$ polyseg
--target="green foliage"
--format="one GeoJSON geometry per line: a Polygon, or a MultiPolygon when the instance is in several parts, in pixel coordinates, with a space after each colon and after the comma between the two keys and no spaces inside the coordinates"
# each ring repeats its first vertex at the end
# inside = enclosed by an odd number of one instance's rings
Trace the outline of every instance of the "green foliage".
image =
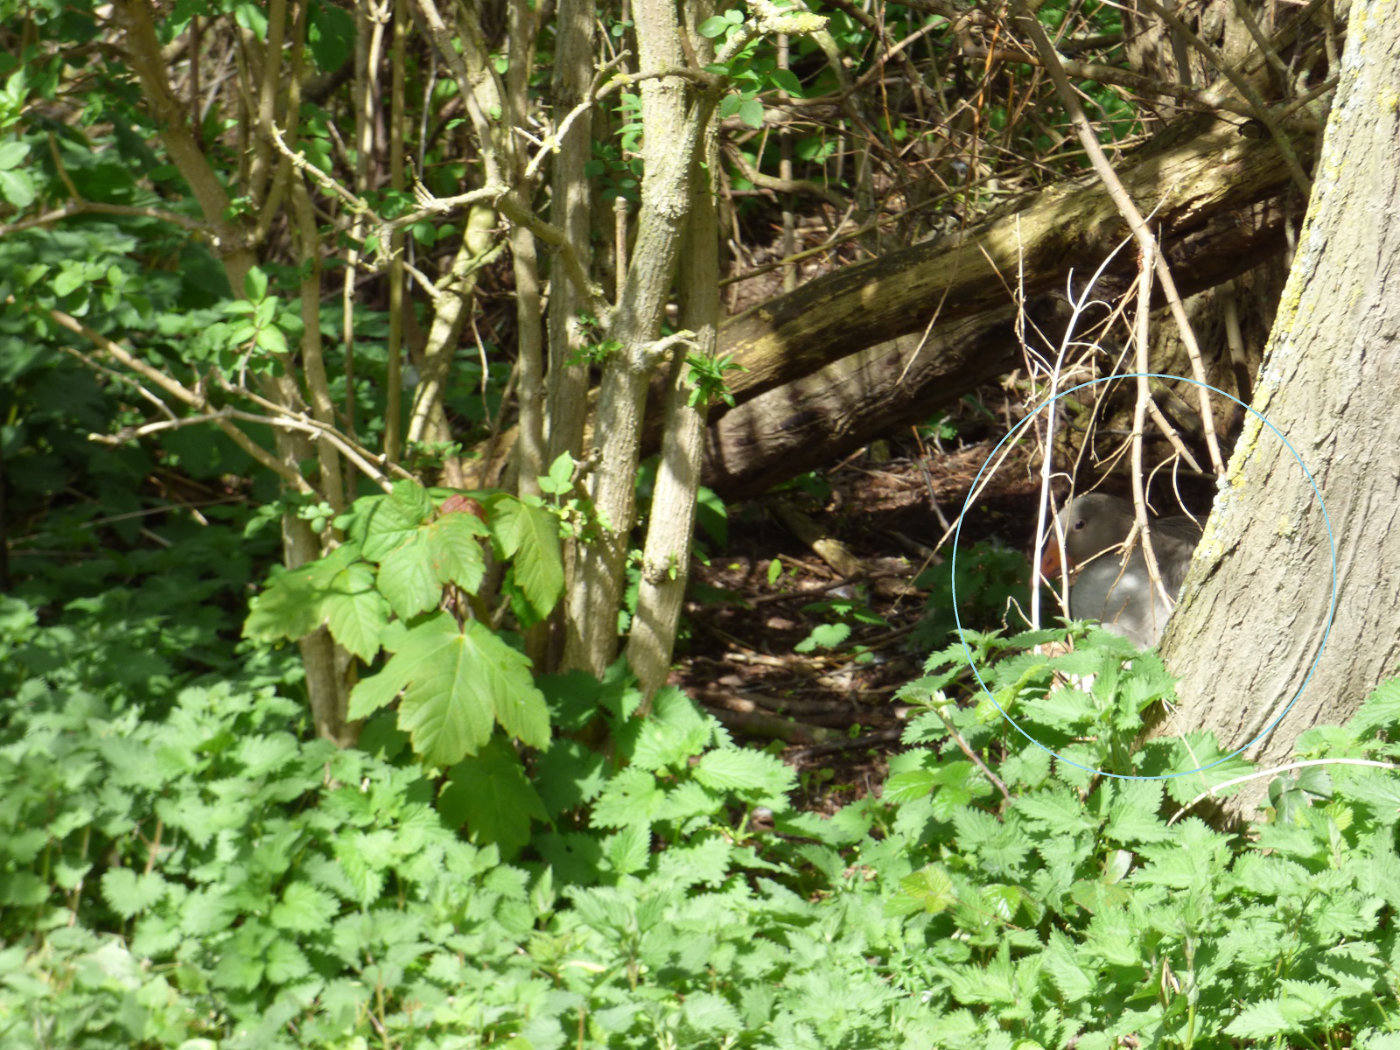
{"type": "Polygon", "coordinates": [[[733,408],[735,399],[728,389],[724,377],[726,373],[736,370],[747,371],[745,367],[733,360],[733,355],[723,354],[713,357],[693,352],[687,355],[686,361],[689,372],[689,381],[693,387],[687,402],[691,407],[703,404],[708,405],[720,400],[733,408]]]}
{"type": "Polygon", "coordinates": [[[142,721],[77,692],[30,694],[25,705],[7,703],[0,745],[0,783],[7,797],[0,850],[0,927],[8,947],[0,958],[0,1042],[7,1046],[137,1046],[306,1047],[339,1045],[380,1025],[406,1034],[434,1016],[434,1027],[483,1039],[521,1027],[525,1017],[484,982],[470,992],[462,958],[504,974],[523,969],[511,956],[540,911],[530,900],[524,873],[499,867],[494,850],[472,847],[444,828],[430,806],[431,788],[419,774],[319,740],[302,744],[293,733],[300,705],[227,683],[183,690],[165,719],[142,721]]]}
{"type": "MultiPolygon", "coordinates": [[[[274,233],[244,289],[230,289],[188,188],[167,158],[93,3],[7,4],[18,52],[0,56],[0,219],[0,439],[14,586],[0,610],[0,1047],[467,1047],[750,1048],[1395,1046],[1400,797],[1391,767],[1303,766],[1268,785],[1274,819],[1232,839],[1188,809],[1209,786],[1250,770],[1237,759],[1193,774],[1226,752],[1207,734],[1139,743],[1143,723],[1171,698],[1161,662],[1106,635],[1075,632],[1075,651],[1047,658],[1030,649],[1063,633],[966,635],[981,678],[1033,743],[968,682],[964,646],[941,650],[900,697],[917,709],[884,789],[824,817],[791,808],[795,773],[771,752],[743,749],[678,690],[662,690],[648,714],[624,673],[534,680],[511,635],[486,627],[507,611],[527,629],[559,600],[559,520],[587,535],[571,459],[550,466],[545,503],[481,493],[479,514],[460,498],[406,482],[336,517],[323,499],[283,503],[243,450],[201,428],[164,429],[136,444],[125,437],[156,418],[56,310],[223,406],[255,407],[217,381],[274,373],[309,323],[287,305],[303,275],[285,265],[284,215],[240,186],[226,97],[215,91],[192,130],[243,216],[274,233]],[[360,751],[309,739],[295,661],[269,647],[323,626],[364,664],[353,713],[367,717],[360,751]],[[272,577],[244,622],[245,591],[275,554],[274,522],[286,509],[342,540],[323,560],[272,577]],[[493,563],[507,608],[485,603],[493,563]]],[[[976,125],[988,176],[1073,170],[1057,105],[1022,90],[1031,67],[968,65],[938,19],[894,4],[880,19],[928,81],[921,99],[981,100],[976,125]]],[[[712,71],[728,79],[720,112],[756,129],[782,97],[834,95],[837,75],[815,41],[795,35],[790,71],[757,39],[712,71]]],[[[368,448],[384,431],[387,318],[357,305],[353,360],[338,345],[338,303],[320,314],[331,398],[368,448]]],[[[917,124],[897,79],[859,58],[849,73],[881,94],[851,99],[865,156],[944,164],[920,145],[946,113],[917,124]]],[[[1316,727],[1299,739],[1300,758],[1396,763],[1400,683],[1387,683],[1346,727],[1316,727]]],[[[448,406],[461,443],[500,408],[509,355],[463,347],[448,369],[448,406]]],[[[596,142],[587,174],[599,196],[636,198],[641,170],[639,96],[621,92],[611,138],[596,142]]],[[[958,560],[964,624],[993,625],[1021,568],[999,551],[968,551],[958,560]]],[[[477,177],[454,116],[426,121],[414,171],[440,197],[459,193],[477,177]]],[[[353,55],[353,20],[344,5],[311,0],[301,21],[308,52],[285,67],[330,75],[353,55]]],[[[347,172],[344,92],[321,105],[304,94],[295,147],[321,171],[347,172]]],[[[162,46],[200,17],[268,41],[267,12],[250,0],[178,0],[156,12],[162,46]]],[[[795,178],[829,185],[852,140],[829,130],[794,139],[795,178]]],[[[1115,8],[1048,0],[1037,16],[1072,38],[1122,29],[1115,8]]],[[[1137,134],[1136,110],[1114,89],[1084,81],[1106,141],[1137,134]]],[[[850,13],[833,11],[828,26],[840,56],[896,56],[850,13]]],[[[411,229],[428,276],[461,229],[434,219],[411,229]]],[[[449,76],[430,86],[410,46],[409,91],[442,115],[458,89],[449,76]]],[[[867,615],[856,598],[826,604],[831,643],[867,615]]],[[[739,43],[750,28],[737,8],[700,27],[714,41],[739,43]]],[[[778,173],[777,135],[739,144],[759,171],[778,173]]],[[[414,204],[371,188],[370,204],[393,216],[414,204]]],[[[453,448],[415,446],[406,465],[426,468],[453,448]]],[[[696,394],[724,398],[721,361],[696,394]]],[[[710,537],[722,545],[723,506],[711,498],[710,537]]],[[[600,12],[621,51],[629,25],[600,12]]],[[[926,645],[943,645],[949,624],[930,622],[926,645]]],[[[893,167],[872,172],[876,185],[904,185],[893,167]]],[[[775,205],[755,194],[735,214],[775,205]]]]}
{"type": "MultiPolygon", "coordinates": [[[[57,651],[70,632],[11,597],[0,611],[0,1001],[0,1044],[19,1047],[340,1047],[391,1039],[407,1048],[486,1044],[547,1047],[955,1047],[1147,1044],[1224,1050],[1235,1045],[1374,1045],[1395,1027],[1393,974],[1400,889],[1396,791],[1390,770],[1338,765],[1275,782],[1289,814],[1232,840],[1181,809],[1210,781],[1199,777],[1152,781],[1099,778],[1053,758],[1008,727],[989,701],[960,707],[946,698],[966,659],[961,646],[938,653],[902,696],[917,707],[884,791],[824,817],[792,809],[793,770],[770,754],[735,747],[719,724],[675,688],[661,691],[649,715],[623,672],[541,680],[560,737],[524,768],[501,734],[434,784],[420,768],[301,738],[303,708],[236,674],[178,689],[162,715],[112,705],[122,687],[93,692],[94,667],[130,650],[129,627],[119,625],[61,669],[36,663],[35,652],[57,651]],[[513,867],[450,829],[482,827],[529,861],[513,867]],[[614,743],[606,757],[582,743],[600,732],[614,743]],[[521,809],[547,827],[524,840],[521,809]],[[1007,798],[963,747],[982,757],[1009,793],[1007,798]]],[[[1090,763],[1122,756],[1139,773],[1190,769],[1216,745],[1204,736],[1132,750],[1144,708],[1170,686],[1158,660],[1100,632],[1063,657],[1038,657],[1026,648],[1057,633],[973,636],[968,639],[986,682],[1028,731],[1090,763]],[[1057,674],[1082,681],[1049,690],[1057,674]]],[[[1400,680],[1379,688],[1348,726],[1317,728],[1300,740],[1300,754],[1388,761],[1399,759],[1400,680]]],[[[364,739],[390,740],[372,720],[364,739]]]]}
{"type": "Polygon", "coordinates": [[[275,570],[263,592],[253,599],[244,628],[248,638],[265,643],[298,639],[324,625],[335,640],[368,665],[384,650],[391,654],[382,667],[359,682],[352,693],[349,718],[363,719],[400,697],[398,727],[409,735],[414,749],[428,764],[445,768],[483,749],[497,725],[520,742],[541,749],[549,744],[549,727],[543,699],[531,680],[528,660],[497,632],[457,610],[479,594],[485,576],[486,554],[481,540],[491,540],[497,558],[509,561],[508,581],[518,615],[534,623],[548,614],[562,593],[563,577],[557,518],[539,500],[519,500],[502,493],[481,494],[482,503],[473,505],[459,493],[434,496],[414,481],[400,481],[390,493],[362,497],[335,522],[345,541],[329,554],[293,571],[275,570]]]}
{"type": "Polygon", "coordinates": [[[544,748],[549,742],[548,718],[543,699],[533,685],[528,659],[502,642],[498,635],[474,620],[459,624],[451,615],[439,611],[385,642],[392,655],[382,670],[360,682],[351,695],[349,718],[362,719],[402,695],[398,710],[398,728],[410,733],[415,751],[430,765],[447,766],[476,753],[489,741],[496,722],[510,735],[531,747],[544,748]]]}
{"type": "MultiPolygon", "coordinates": [[[[1025,557],[1017,551],[995,543],[979,542],[960,548],[957,559],[956,593],[958,614],[964,627],[976,630],[1004,624],[1010,616],[1016,622],[1024,622],[1018,612],[1009,610],[1013,606],[1023,610],[1029,607],[1029,594],[1025,583],[1029,575],[1025,557]]],[[[929,590],[923,615],[910,637],[911,646],[920,651],[942,645],[957,626],[953,602],[953,560],[948,559],[925,570],[915,581],[915,585],[929,590]]]]}
{"type": "Polygon", "coordinates": [[[860,625],[887,627],[888,623],[870,609],[867,602],[864,587],[852,587],[850,596],[835,595],[829,599],[803,606],[803,613],[813,617],[828,617],[827,622],[817,624],[810,633],[793,647],[798,652],[811,652],[819,648],[834,649],[842,647],[850,637],[855,628],[860,625]]]}

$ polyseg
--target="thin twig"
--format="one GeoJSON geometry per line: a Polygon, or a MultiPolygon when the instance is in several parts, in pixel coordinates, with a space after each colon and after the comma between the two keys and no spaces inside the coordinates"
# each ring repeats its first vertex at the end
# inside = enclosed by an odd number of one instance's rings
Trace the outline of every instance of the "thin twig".
{"type": "Polygon", "coordinates": [[[1154,269],[1181,334],[1183,343],[1199,386],[1202,426],[1214,469],[1220,475],[1224,474],[1224,463],[1219,447],[1199,348],[1173,277],[1163,255],[1156,248],[1155,237],[1109,162],[1043,27],[1027,7],[1025,0],[1012,0],[1012,8],[1028,33],[1068,113],[1093,168],[1128,225],[1144,254],[1154,260],[1154,269]]]}
{"type": "Polygon", "coordinates": [[[1198,795],[1175,812],[1167,822],[1168,825],[1175,823],[1179,818],[1205,798],[1213,796],[1218,791],[1264,777],[1271,777],[1284,772],[1307,767],[1333,765],[1348,765],[1395,770],[1400,769],[1400,764],[1389,763],[1376,760],[1349,758],[1333,758],[1329,759],[1300,760],[1267,769],[1255,771],[1217,784],[1198,795]]]}

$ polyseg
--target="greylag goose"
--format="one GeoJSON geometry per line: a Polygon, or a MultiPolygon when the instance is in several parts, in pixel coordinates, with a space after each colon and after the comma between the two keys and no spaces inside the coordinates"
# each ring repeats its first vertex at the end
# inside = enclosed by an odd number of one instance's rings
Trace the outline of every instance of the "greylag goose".
{"type": "Polygon", "coordinates": [[[1121,548],[1135,522],[1132,503],[1106,494],[1094,493],[1078,497],[1059,515],[1064,533],[1064,554],[1052,531],[1041,564],[1041,573],[1058,587],[1061,565],[1070,570],[1069,615],[1075,619],[1098,619],[1106,629],[1146,648],[1157,644],[1180,590],[1201,531],[1194,521],[1184,516],[1149,519],[1152,546],[1163,585],[1172,602],[1165,602],[1159,589],[1152,583],[1139,535],[1134,541],[1134,548],[1124,564],[1121,548]]]}

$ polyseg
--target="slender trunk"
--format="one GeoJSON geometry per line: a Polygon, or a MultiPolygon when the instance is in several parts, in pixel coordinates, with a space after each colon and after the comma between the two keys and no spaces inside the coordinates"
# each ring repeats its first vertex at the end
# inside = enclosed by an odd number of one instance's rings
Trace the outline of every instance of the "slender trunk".
{"type": "MultiPolygon", "coordinates": [[[[667,677],[688,578],[708,405],[702,401],[691,405],[693,387],[687,380],[686,352],[679,348],[674,361],[665,410],[665,428],[644,549],[636,612],[628,636],[626,656],[643,689],[645,710],[667,677]]],[[[720,314],[719,273],[719,240],[715,177],[718,161],[718,130],[712,120],[704,131],[704,147],[691,166],[691,201],[678,280],[681,328],[695,333],[691,352],[700,357],[714,358],[720,314]]],[[[698,25],[708,14],[689,3],[688,22],[698,25]]],[[[705,40],[698,58],[702,63],[712,59],[705,40]]]]}
{"type": "MultiPolygon", "coordinates": [[[[583,363],[570,363],[584,343],[577,317],[581,305],[578,292],[564,276],[560,266],[551,274],[549,312],[548,457],[551,462],[563,452],[580,455],[587,406],[588,368],[583,363]]],[[[589,185],[585,170],[592,146],[592,114],[587,110],[578,117],[562,142],[554,161],[552,189],[552,220],[574,247],[585,269],[589,268],[589,242],[591,211],[589,185]]],[[[559,0],[556,18],[556,49],[553,81],[556,125],[581,102],[590,85],[592,68],[594,5],[583,0],[559,0]]]]}
{"type": "MultiPolygon", "coordinates": [[[[590,493],[598,520],[598,537],[579,551],[575,584],[568,595],[564,664],[601,674],[613,660],[617,647],[616,618],[621,605],[625,561],[635,513],[635,485],[646,392],[656,362],[653,345],[658,335],[677,260],[679,241],[689,210],[691,162],[711,105],[691,101],[681,78],[667,77],[645,81],[641,87],[645,164],[637,239],[611,335],[621,344],[604,365],[594,435],[599,445],[590,493]]],[[[635,10],[640,71],[648,72],[685,64],[679,43],[682,30],[673,8],[657,3],[642,3],[635,10]]]]}

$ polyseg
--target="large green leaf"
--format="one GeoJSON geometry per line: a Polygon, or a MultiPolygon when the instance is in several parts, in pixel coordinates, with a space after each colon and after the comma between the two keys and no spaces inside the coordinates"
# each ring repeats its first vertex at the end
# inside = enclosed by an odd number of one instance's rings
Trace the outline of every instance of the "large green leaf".
{"type": "Polygon", "coordinates": [[[562,593],[564,578],[557,519],[540,503],[503,498],[494,504],[492,518],[492,528],[506,556],[513,559],[515,581],[536,613],[542,617],[549,613],[562,593]]]}
{"type": "Polygon", "coordinates": [[[403,480],[395,485],[390,495],[378,502],[367,515],[363,545],[363,556],[368,560],[378,562],[410,537],[433,510],[432,500],[424,488],[413,481],[403,480]]]}
{"type": "Polygon", "coordinates": [[[439,584],[451,583],[474,595],[481,584],[485,568],[484,555],[479,537],[489,535],[489,531],[483,522],[472,513],[459,512],[443,515],[424,530],[432,571],[439,584]]]}
{"type": "Polygon", "coordinates": [[[339,575],[354,563],[357,554],[350,546],[342,546],[324,557],[295,570],[274,572],[263,591],[252,599],[244,630],[245,637],[265,642],[299,639],[320,626],[327,614],[323,604],[339,575]]]}
{"type": "Polygon", "coordinates": [[[544,748],[549,742],[547,710],[542,695],[533,685],[528,658],[511,648],[484,625],[471,620],[460,630],[451,615],[439,612],[392,642],[394,653],[382,671],[361,681],[352,694],[349,717],[360,718],[392,701],[401,691],[398,725],[410,734],[415,751],[430,765],[448,766],[479,750],[489,740],[497,718],[508,732],[530,746],[544,748]]]}
{"type": "Polygon", "coordinates": [[[421,533],[410,533],[406,541],[383,557],[378,576],[378,588],[398,616],[407,619],[438,604],[442,594],[442,587],[433,568],[431,548],[421,533]]]}
{"type": "Polygon", "coordinates": [[[505,857],[514,856],[528,841],[531,818],[544,822],[547,815],[514,750],[497,737],[477,755],[459,762],[450,769],[448,783],[439,796],[438,809],[450,823],[465,823],[473,839],[481,844],[496,843],[505,857]]]}
{"type": "Polygon", "coordinates": [[[328,592],[323,599],[322,607],[328,627],[337,642],[365,662],[372,660],[379,650],[381,634],[388,621],[388,605],[384,598],[375,588],[374,572],[368,565],[358,562],[344,569],[331,580],[328,592]]]}

